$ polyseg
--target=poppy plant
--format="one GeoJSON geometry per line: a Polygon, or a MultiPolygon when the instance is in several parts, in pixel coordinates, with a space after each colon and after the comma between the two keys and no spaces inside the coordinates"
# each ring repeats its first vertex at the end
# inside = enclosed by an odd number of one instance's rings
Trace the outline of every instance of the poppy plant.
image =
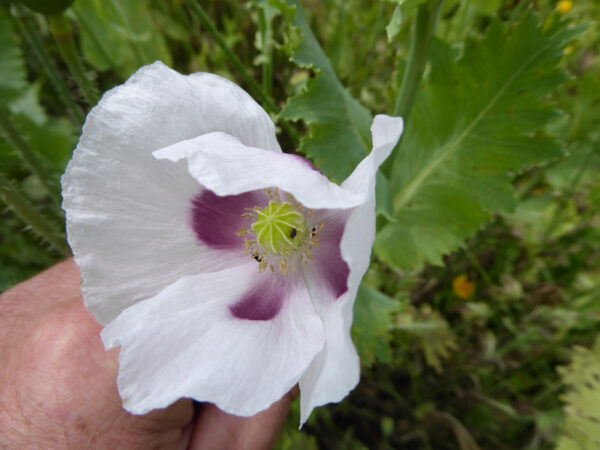
{"type": "Polygon", "coordinates": [[[266,112],[241,88],[220,76],[202,73],[183,76],[158,62],[140,69],[123,85],[107,92],[88,116],[78,145],[62,179],[68,238],[82,275],[82,291],[85,305],[105,327],[101,336],[107,349],[120,346],[118,385],[125,409],[138,414],[165,407],[182,397],[212,402],[226,412],[247,417],[265,409],[299,383],[301,394],[301,422],[305,421],[314,407],[342,399],[359,381],[359,361],[350,336],[352,309],[360,281],[367,268],[375,232],[375,177],[378,167],[394,148],[402,131],[402,119],[379,115],[372,124],[373,149],[340,186],[331,182],[305,158],[281,152],[273,123],[266,112]]]}

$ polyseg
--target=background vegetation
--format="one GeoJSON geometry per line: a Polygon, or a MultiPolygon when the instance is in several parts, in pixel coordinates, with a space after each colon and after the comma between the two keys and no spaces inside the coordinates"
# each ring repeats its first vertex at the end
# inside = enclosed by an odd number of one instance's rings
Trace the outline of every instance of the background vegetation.
{"type": "Polygon", "coordinates": [[[299,432],[297,404],[276,446],[283,449],[478,449],[600,449],[600,148],[599,2],[595,0],[384,0],[283,1],[109,0],[42,1],[2,2],[0,8],[0,134],[0,292],[67,256],[58,181],[75,145],[86,113],[104,91],[122,82],[140,66],[158,59],[183,73],[208,70],[234,80],[245,88],[273,115],[284,151],[304,153],[331,177],[339,182],[369,150],[371,116],[378,113],[402,115],[408,121],[405,136],[378,178],[378,233],[372,263],[357,300],[353,333],[363,362],[362,383],[343,403],[318,409],[299,432]]]}

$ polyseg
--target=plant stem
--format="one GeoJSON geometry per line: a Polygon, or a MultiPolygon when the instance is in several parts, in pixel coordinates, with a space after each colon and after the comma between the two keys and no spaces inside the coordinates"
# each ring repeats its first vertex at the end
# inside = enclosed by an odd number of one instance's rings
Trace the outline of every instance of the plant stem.
{"type": "Polygon", "coordinates": [[[56,188],[51,181],[52,179],[44,168],[43,161],[41,161],[29,144],[21,135],[13,124],[8,116],[2,108],[0,108],[0,129],[4,134],[16,153],[18,153],[30,169],[39,179],[45,189],[52,198],[56,196],[56,188]]]}
{"type": "Polygon", "coordinates": [[[84,115],[74,100],[64,80],[38,35],[33,30],[24,20],[23,16],[24,10],[22,6],[17,3],[14,6],[15,14],[14,19],[21,34],[31,49],[34,57],[41,69],[45,73],[61,101],[62,101],[69,111],[71,115],[76,121],[78,125],[82,124],[84,119],[84,115]]]}
{"type": "MultiPolygon", "coordinates": [[[[409,57],[406,69],[404,73],[392,115],[403,117],[405,130],[415,100],[428,57],[430,45],[443,4],[445,0],[432,0],[431,2],[420,5],[417,10],[415,21],[413,26],[411,42],[409,52],[409,57]]],[[[392,154],[382,166],[381,170],[386,176],[390,176],[395,159],[392,154]]],[[[401,138],[394,149],[393,154],[397,152],[401,145],[403,139],[401,138]]]]}
{"type": "Polygon", "coordinates": [[[65,62],[79,87],[87,103],[91,106],[95,105],[98,101],[99,97],[96,89],[86,73],[83,63],[75,46],[72,28],[67,18],[62,14],[56,15],[49,15],[49,29],[55,40],[62,56],[65,62]]]}
{"type": "MultiPolygon", "coordinates": [[[[224,39],[210,19],[203,7],[199,4],[197,0],[188,0],[187,3],[200,20],[201,24],[217,43],[236,70],[250,89],[260,100],[268,111],[274,114],[279,114],[279,109],[273,100],[247,70],[242,62],[237,56],[228,46],[224,39]]],[[[296,130],[285,121],[281,121],[280,124],[285,130],[290,138],[297,144],[300,141],[296,130]]]]}
{"type": "Polygon", "coordinates": [[[271,24],[267,22],[267,17],[264,8],[258,7],[259,30],[263,46],[262,51],[264,59],[262,66],[262,85],[264,93],[270,98],[272,97],[272,38],[270,28],[271,24]]]}
{"type": "Polygon", "coordinates": [[[0,174],[0,198],[23,220],[40,236],[54,247],[58,251],[64,255],[69,255],[70,251],[62,234],[56,232],[51,223],[41,214],[36,209],[13,185],[0,174]]]}
{"type": "Polygon", "coordinates": [[[427,61],[431,41],[444,0],[433,0],[430,6],[426,3],[419,6],[417,12],[409,52],[409,58],[406,70],[404,74],[394,108],[394,115],[403,117],[406,123],[409,116],[417,94],[418,88],[427,61]]]}

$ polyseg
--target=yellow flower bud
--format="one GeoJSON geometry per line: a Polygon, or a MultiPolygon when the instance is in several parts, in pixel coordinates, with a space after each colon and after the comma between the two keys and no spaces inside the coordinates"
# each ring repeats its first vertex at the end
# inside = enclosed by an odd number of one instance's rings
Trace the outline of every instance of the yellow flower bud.
{"type": "Polygon", "coordinates": [[[557,8],[560,13],[565,14],[566,14],[572,10],[573,4],[571,0],[560,0],[557,4],[557,8]]]}
{"type": "Polygon", "coordinates": [[[475,288],[475,284],[471,281],[468,278],[465,274],[461,274],[455,278],[452,283],[453,292],[457,296],[462,299],[467,299],[471,297],[474,293],[475,288]]]}

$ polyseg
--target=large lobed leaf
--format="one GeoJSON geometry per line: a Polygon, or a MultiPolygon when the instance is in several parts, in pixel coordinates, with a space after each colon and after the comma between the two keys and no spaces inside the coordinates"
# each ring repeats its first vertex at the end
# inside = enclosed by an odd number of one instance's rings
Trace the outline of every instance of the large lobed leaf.
{"type": "Polygon", "coordinates": [[[293,55],[294,62],[300,66],[313,69],[317,75],[308,82],[305,90],[288,101],[282,113],[283,119],[302,120],[308,124],[308,132],[300,142],[300,151],[312,159],[323,172],[335,181],[340,182],[348,176],[357,164],[370,150],[371,146],[369,129],[372,121],[371,113],[351,96],[338,79],[330,62],[317,41],[301,10],[298,0],[288,0],[288,4],[297,6],[295,25],[302,31],[303,39],[293,55]]]}
{"type": "Polygon", "coordinates": [[[432,48],[430,74],[419,94],[400,149],[396,154],[391,177],[395,222],[386,225],[377,236],[375,247],[376,254],[387,263],[398,268],[420,268],[425,262],[441,264],[443,255],[457,248],[489,220],[494,212],[512,211],[516,203],[510,176],[529,166],[545,162],[561,155],[562,149],[555,139],[543,134],[544,126],[559,113],[544,99],[555,87],[566,79],[564,72],[556,67],[565,45],[578,31],[559,25],[542,27],[535,13],[530,10],[517,25],[503,24],[496,18],[492,21],[483,40],[472,39],[467,41],[462,55],[457,61],[454,50],[439,41],[432,48]]]}

